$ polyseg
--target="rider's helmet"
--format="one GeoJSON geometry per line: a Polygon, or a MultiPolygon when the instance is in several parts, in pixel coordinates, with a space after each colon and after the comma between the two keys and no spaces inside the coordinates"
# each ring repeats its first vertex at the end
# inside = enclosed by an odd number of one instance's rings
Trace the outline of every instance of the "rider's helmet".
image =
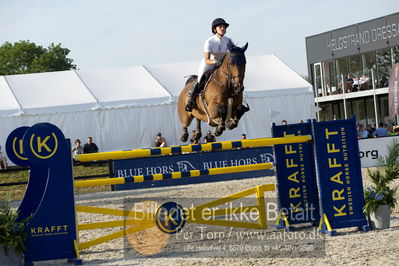
{"type": "Polygon", "coordinates": [[[225,25],[226,28],[230,25],[227,23],[226,22],[223,18],[216,18],[212,23],[212,33],[214,33],[215,34],[216,32],[215,28],[220,25],[225,25]]]}

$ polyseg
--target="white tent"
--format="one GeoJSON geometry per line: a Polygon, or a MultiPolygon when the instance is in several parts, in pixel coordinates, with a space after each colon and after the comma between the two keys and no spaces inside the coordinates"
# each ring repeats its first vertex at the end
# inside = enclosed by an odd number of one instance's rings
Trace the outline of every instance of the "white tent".
{"type": "MultiPolygon", "coordinates": [[[[39,122],[49,122],[58,126],[64,133],[66,137],[72,140],[79,138],[84,144],[87,137],[91,135],[101,151],[122,150],[147,147],[151,146],[158,132],[162,132],[169,145],[182,144],[178,139],[181,129],[177,114],[177,98],[186,81],[186,76],[196,73],[200,62],[185,62],[171,64],[105,69],[78,70],[22,75],[0,76],[0,144],[4,147],[7,136],[14,129],[20,126],[30,126],[39,122]]],[[[244,115],[237,129],[224,132],[218,140],[239,139],[242,133],[246,133],[249,138],[267,137],[271,135],[270,127],[272,122],[280,123],[284,119],[290,123],[294,123],[314,117],[314,102],[312,86],[274,55],[248,56],[245,82],[245,100],[252,109],[244,115]]],[[[204,123],[203,132],[209,128],[204,123]]],[[[195,129],[195,122],[190,128],[195,129]]]]}

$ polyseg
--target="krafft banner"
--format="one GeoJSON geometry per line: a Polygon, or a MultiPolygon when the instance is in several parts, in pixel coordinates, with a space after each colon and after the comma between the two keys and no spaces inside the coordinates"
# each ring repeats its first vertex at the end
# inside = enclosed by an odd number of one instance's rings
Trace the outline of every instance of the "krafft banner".
{"type": "Polygon", "coordinates": [[[389,78],[389,115],[390,119],[392,119],[396,116],[398,115],[399,107],[399,63],[397,63],[392,67],[391,72],[389,78]]]}
{"type": "Polygon", "coordinates": [[[363,212],[364,201],[362,181],[356,126],[356,120],[354,118],[347,120],[341,120],[322,122],[313,122],[313,128],[316,156],[320,198],[323,222],[322,225],[324,230],[332,234],[336,231],[332,229],[357,226],[360,227],[367,226],[367,221],[363,212]]]}
{"type": "Polygon", "coordinates": [[[19,209],[19,221],[29,218],[25,224],[26,236],[24,257],[26,265],[33,265],[33,261],[62,259],[67,258],[82,263],[77,258],[77,253],[74,248],[74,244],[78,240],[76,222],[76,215],[73,184],[73,173],[70,140],[65,138],[60,129],[50,123],[40,123],[30,127],[21,127],[13,131],[7,139],[6,147],[8,156],[16,164],[30,167],[30,175],[26,193],[19,209]]]}
{"type": "MultiPolygon", "coordinates": [[[[275,163],[279,197],[279,208],[281,215],[278,222],[280,227],[286,227],[292,224],[309,223],[318,223],[320,218],[319,211],[319,205],[313,150],[312,143],[299,143],[276,145],[274,147],[275,163]]],[[[273,137],[277,137],[311,135],[311,125],[309,121],[308,123],[282,125],[276,126],[274,123],[272,129],[273,137]]]]}
{"type": "MultiPolygon", "coordinates": [[[[260,148],[244,148],[236,150],[209,152],[204,152],[185,154],[181,155],[163,156],[144,158],[139,158],[113,161],[113,177],[130,177],[143,175],[164,174],[174,172],[184,172],[192,170],[219,168],[255,164],[261,163],[274,162],[272,147],[264,147],[260,148]]],[[[205,176],[168,180],[141,182],[143,183],[129,183],[114,186],[115,190],[119,190],[166,186],[172,186],[208,182],[214,182],[227,180],[248,178],[255,177],[270,176],[274,175],[274,170],[260,170],[256,171],[244,172],[219,175],[205,176]]]]}

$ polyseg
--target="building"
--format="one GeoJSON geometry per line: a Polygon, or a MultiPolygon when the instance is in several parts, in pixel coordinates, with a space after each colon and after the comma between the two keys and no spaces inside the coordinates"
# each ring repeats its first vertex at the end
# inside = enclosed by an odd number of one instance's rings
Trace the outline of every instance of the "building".
{"type": "Polygon", "coordinates": [[[389,74],[393,65],[399,62],[399,13],[393,14],[315,35],[306,37],[307,62],[309,77],[313,83],[316,105],[321,109],[316,117],[321,121],[347,118],[355,115],[359,123],[366,125],[376,125],[380,122],[397,124],[398,120],[388,121],[388,96],[389,74]]]}

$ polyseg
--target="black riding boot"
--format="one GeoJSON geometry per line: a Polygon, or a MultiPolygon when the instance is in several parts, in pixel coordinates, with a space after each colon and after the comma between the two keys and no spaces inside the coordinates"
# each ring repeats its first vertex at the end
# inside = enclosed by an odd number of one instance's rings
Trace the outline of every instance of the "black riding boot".
{"type": "Polygon", "coordinates": [[[195,101],[197,96],[198,96],[199,92],[199,83],[197,82],[195,82],[188,93],[188,101],[185,110],[189,112],[191,112],[194,106],[195,101]]]}

